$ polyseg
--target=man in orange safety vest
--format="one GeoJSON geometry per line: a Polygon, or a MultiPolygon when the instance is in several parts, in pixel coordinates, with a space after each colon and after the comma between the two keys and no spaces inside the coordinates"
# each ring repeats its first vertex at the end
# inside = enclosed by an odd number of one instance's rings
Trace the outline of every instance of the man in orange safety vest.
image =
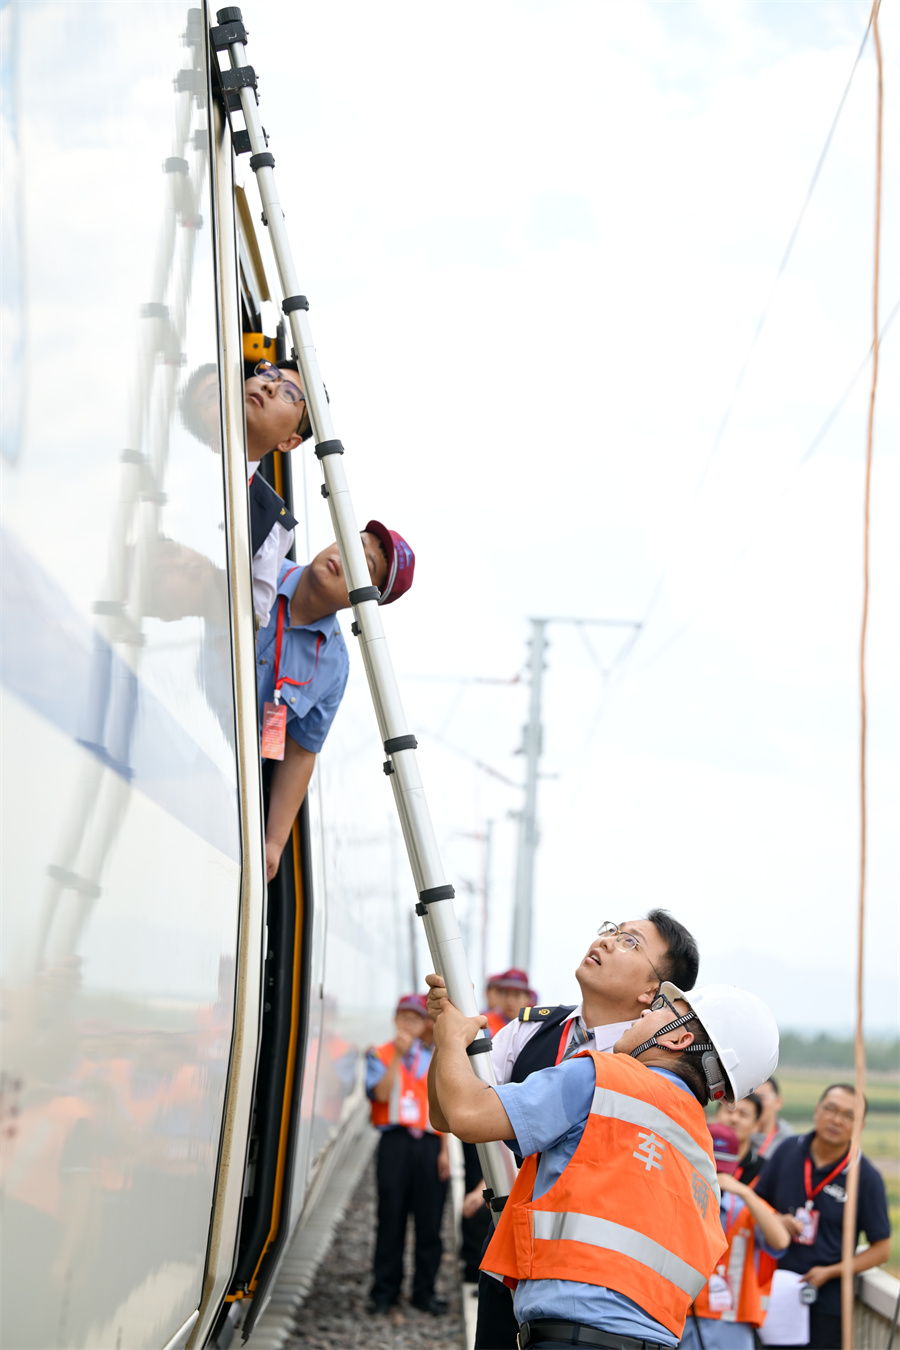
{"type": "Polygon", "coordinates": [[[520,1350],[577,1344],[631,1350],[677,1346],[689,1308],[727,1251],[719,1216],[720,1192],[704,1107],[708,1101],[744,1096],[774,1071],[779,1033],[769,1009],[753,995],[730,986],[709,986],[687,995],[665,980],[648,1010],[618,1038],[612,1055],[586,1050],[521,1082],[491,1088],[476,1077],[465,1049],[486,1019],[465,1017],[446,1000],[435,1022],[437,1057],[434,1086],[443,1118],[457,1136],[469,1142],[510,1141],[525,1159],[481,1266],[514,1287],[520,1350]]]}
{"type": "Polygon", "coordinates": [[[366,1088],[371,1104],[372,1124],[381,1132],[377,1160],[378,1218],[369,1313],[383,1313],[398,1302],[403,1278],[403,1259],[407,1221],[411,1212],[415,1223],[415,1261],[411,1301],[414,1307],[437,1316],[446,1312],[446,1302],[435,1295],[434,1285],[442,1254],[441,1221],[450,1169],[446,1135],[437,1134],[429,1122],[427,1076],[433,1049],[423,1041],[430,1028],[424,995],[403,995],[396,1006],[394,1039],[367,1051],[366,1088]]]}

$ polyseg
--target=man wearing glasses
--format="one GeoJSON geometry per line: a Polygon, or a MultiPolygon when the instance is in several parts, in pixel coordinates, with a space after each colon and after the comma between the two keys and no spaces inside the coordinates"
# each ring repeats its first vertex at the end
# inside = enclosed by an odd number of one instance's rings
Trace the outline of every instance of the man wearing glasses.
{"type": "Polygon", "coordinates": [[[451,1131],[468,1143],[510,1139],[525,1158],[481,1265],[514,1285],[519,1350],[577,1345],[623,1350],[657,1350],[678,1345],[690,1305],[722,1259],[727,1246],[719,1218],[719,1194],[712,1144],[703,1109],[709,1100],[742,1098],[772,1072],[777,1061],[778,1033],[772,1014],[756,996],[731,986],[707,986],[688,995],[665,980],[637,1020],[617,1038],[611,1056],[589,1048],[521,1082],[492,1088],[477,1079],[466,1049],[486,1019],[465,1017],[446,1000],[435,1022],[436,1096],[451,1131]]]}
{"type": "Polygon", "coordinates": [[[256,470],[259,461],[274,449],[286,454],[310,436],[311,430],[307,406],[302,392],[295,360],[284,360],[275,365],[267,361],[259,362],[245,384],[245,412],[248,466],[250,471],[250,517],[254,607],[258,629],[267,627],[271,610],[275,602],[279,572],[293,541],[295,522],[281,498],[256,470]]]}
{"type": "Polygon", "coordinates": [[[889,1258],[891,1232],[883,1177],[861,1153],[855,1161],[851,1156],[852,1129],[860,1101],[853,1085],[837,1084],[826,1088],[815,1110],[813,1132],[785,1140],[763,1170],[755,1191],[780,1213],[792,1241],[778,1266],[799,1275],[816,1294],[809,1311],[809,1340],[803,1343],[821,1350],[840,1349],[842,1342],[840,1272],[843,1221],[848,1171],[854,1164],[859,1166],[859,1188],[854,1249],[864,1230],[870,1246],[854,1256],[853,1267],[855,1274],[881,1264],[889,1258]]]}
{"type": "MultiPolygon", "coordinates": [[[[542,1006],[521,1010],[518,1018],[494,1035],[492,1059],[498,1084],[520,1083],[537,1070],[562,1063],[583,1048],[610,1053],[621,1035],[649,1008],[665,979],[690,991],[698,977],[699,957],[696,942],[688,930],[663,909],[654,909],[646,917],[617,924],[609,921],[602,924],[575,972],[583,996],[580,1005],[542,1006]]],[[[476,1350],[514,1350],[518,1329],[508,1288],[482,1271],[478,1287],[478,1320],[475,1343],[476,1350]]],[[[442,978],[429,974],[429,1013],[436,1019],[447,998],[442,978]]],[[[433,1085],[438,1055],[433,1058],[429,1078],[430,1105],[435,1128],[447,1131],[433,1085]]]]}

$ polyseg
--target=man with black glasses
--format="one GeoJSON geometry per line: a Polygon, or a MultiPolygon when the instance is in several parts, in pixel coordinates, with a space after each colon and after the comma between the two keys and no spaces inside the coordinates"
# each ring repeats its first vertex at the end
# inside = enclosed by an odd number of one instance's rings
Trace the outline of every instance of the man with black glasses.
{"type": "MultiPolygon", "coordinates": [[[[644,919],[602,924],[575,972],[583,998],[579,1005],[539,1006],[527,1009],[494,1036],[492,1059],[498,1084],[521,1083],[535,1071],[566,1061],[581,1048],[610,1053],[618,1039],[651,1005],[665,979],[685,990],[692,989],[700,966],[696,942],[688,930],[663,909],[653,909],[644,919]]],[[[481,1271],[478,1288],[478,1321],[475,1343],[476,1350],[515,1350],[518,1328],[508,1287],[481,1271]]],[[[429,1013],[436,1019],[447,998],[442,978],[429,974],[429,1013]]],[[[447,1130],[433,1085],[438,1054],[434,1056],[429,1075],[429,1092],[433,1123],[436,1129],[447,1130]]]]}
{"type": "MultiPolygon", "coordinates": [[[[310,421],[295,361],[285,360],[275,364],[263,360],[254,367],[245,362],[245,399],[254,611],[257,629],[266,628],[275,598],[279,572],[293,541],[296,522],[277,493],[257,471],[258,462],[274,449],[287,453],[311,435],[310,421]]],[[[221,454],[220,390],[217,364],[208,362],[194,370],[179,397],[180,418],[188,431],[217,454],[221,454]]],[[[161,551],[161,561],[167,563],[171,572],[195,562],[183,549],[175,556],[171,548],[161,551]]],[[[183,591],[184,585],[167,590],[183,591]]]]}
{"type": "Polygon", "coordinates": [[[267,627],[271,610],[275,602],[279,572],[293,541],[293,533],[296,521],[288,511],[283,500],[256,470],[259,461],[274,449],[287,453],[311,435],[308,411],[297,372],[297,363],[291,359],[276,364],[260,361],[245,383],[245,414],[249,479],[251,542],[254,607],[258,629],[267,627]]]}
{"type": "Polygon", "coordinates": [[[851,1158],[850,1147],[855,1115],[861,1106],[853,1085],[835,1084],[825,1090],[815,1110],[813,1132],[784,1140],[761,1173],[755,1192],[779,1212],[791,1236],[791,1244],[780,1260],[778,1268],[801,1275],[809,1288],[818,1292],[810,1306],[808,1346],[821,1350],[841,1350],[841,1259],[843,1216],[849,1167],[858,1164],[860,1171],[854,1249],[864,1231],[870,1245],[852,1259],[855,1274],[876,1266],[888,1259],[891,1233],[884,1181],[872,1163],[860,1153],[857,1161],[851,1158]]]}

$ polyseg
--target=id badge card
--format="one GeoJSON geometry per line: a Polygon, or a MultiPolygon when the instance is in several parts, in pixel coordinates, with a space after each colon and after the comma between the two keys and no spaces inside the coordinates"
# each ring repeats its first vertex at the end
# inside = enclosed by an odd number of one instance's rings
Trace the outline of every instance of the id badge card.
{"type": "Polygon", "coordinates": [[[283,761],[285,753],[285,745],[287,710],[285,705],[266,702],[264,708],[261,742],[261,758],[283,761]]]}
{"type": "Polygon", "coordinates": [[[793,1238],[793,1241],[800,1245],[813,1245],[816,1239],[820,1215],[818,1210],[811,1210],[805,1207],[799,1207],[794,1215],[804,1228],[801,1234],[793,1238]]]}
{"type": "Polygon", "coordinates": [[[707,1289],[708,1304],[711,1312],[724,1313],[732,1310],[734,1306],[734,1299],[732,1290],[727,1278],[721,1273],[713,1273],[709,1279],[707,1289]]]}
{"type": "Polygon", "coordinates": [[[399,1116],[401,1125],[414,1126],[419,1125],[419,1103],[414,1093],[409,1092],[402,1095],[399,1104],[399,1116]]]}

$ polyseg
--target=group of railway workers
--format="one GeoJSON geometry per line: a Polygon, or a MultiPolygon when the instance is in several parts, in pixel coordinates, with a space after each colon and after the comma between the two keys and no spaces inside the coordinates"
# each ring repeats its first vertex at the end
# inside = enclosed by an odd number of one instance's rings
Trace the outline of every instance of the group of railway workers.
{"type": "MultiPolygon", "coordinates": [[[[850,1138],[858,1103],[853,1087],[835,1084],[822,1095],[811,1134],[796,1137],[778,1117],[777,1029],[770,1011],[756,996],[732,986],[694,987],[700,960],[693,936],[663,909],[640,920],[602,925],[575,971],[583,999],[578,1006],[538,1006],[526,974],[513,969],[489,980],[486,1013],[471,1019],[454,1007],[438,974],[427,976],[428,995],[408,994],[397,1003],[394,1038],[367,1053],[366,1088],[380,1138],[377,1159],[378,1219],[369,1312],[387,1312],[400,1300],[407,1219],[412,1213],[416,1231],[412,1305],[438,1317],[448,1306],[434,1291],[442,1251],[441,1219],[450,1171],[448,1133],[469,1145],[501,1140],[514,1150],[520,1169],[494,1228],[481,1199],[480,1167],[469,1150],[464,1216],[486,1231],[482,1258],[473,1260],[471,1228],[462,1252],[470,1278],[479,1264],[476,1348],[584,1346],[637,1350],[689,1346],[693,1350],[748,1350],[755,1343],[777,1267],[800,1274],[810,1304],[808,1346],[841,1346],[839,1249],[848,1169],[861,1169],[856,1235],[865,1230],[870,1246],[853,1258],[857,1273],[887,1259],[890,1233],[883,1181],[866,1158],[850,1156],[850,1138]],[[478,1079],[466,1050],[483,1027],[491,1034],[496,1088],[478,1079]],[[704,1109],[719,1103],[711,1126],[704,1109]]],[[[287,560],[295,523],[282,500],[255,470],[270,450],[291,451],[311,434],[296,363],[262,361],[246,374],[245,395],[261,753],[272,762],[266,826],[266,873],[271,881],[346,685],[349,663],[336,615],[351,602],[336,542],[303,566],[287,560]]],[[[384,605],[398,599],[412,585],[415,557],[403,537],[372,519],[361,534],[370,575],[384,605]]]]}
{"type": "Polygon", "coordinates": [[[412,1304],[437,1315],[446,1307],[432,1292],[442,1193],[449,1166],[439,1133],[451,1132],[467,1144],[504,1140],[515,1152],[520,1170],[495,1228],[486,1216],[479,1167],[468,1167],[463,1217],[481,1211],[485,1238],[480,1262],[475,1350],[582,1345],[634,1350],[681,1346],[694,1350],[748,1350],[757,1343],[802,1344],[822,1350],[841,1346],[840,1259],[848,1171],[859,1167],[857,1242],[864,1231],[870,1244],[852,1260],[857,1274],[888,1259],[890,1231],[884,1182],[868,1158],[851,1155],[851,1134],[859,1103],[853,1086],[838,1083],[826,1089],[816,1108],[812,1132],[797,1136],[778,1115],[777,1027],[758,997],[729,985],[694,988],[700,962],[694,938],[668,912],[656,908],[643,919],[602,925],[575,971],[583,999],[577,1006],[538,1006],[525,971],[511,970],[489,979],[485,1014],[468,1019],[450,1003],[441,977],[428,975],[429,996],[406,995],[397,1007],[397,1037],[369,1052],[367,1082],[374,1124],[382,1133],[378,1153],[379,1221],[369,1312],[386,1312],[399,1300],[407,1212],[415,1215],[417,1235],[412,1304]],[[784,1340],[764,1333],[769,1294],[778,1270],[792,1272],[786,1296],[798,1303],[784,1340]],[[476,1077],[466,1049],[482,1027],[491,1032],[496,1088],[476,1077]],[[425,1242],[419,1251],[419,1214],[425,1193],[438,1202],[424,1217],[425,1242]],[[418,1190],[427,1151],[431,1179],[418,1190]],[[419,1156],[404,1167],[396,1163],[406,1149],[419,1156]]]}

